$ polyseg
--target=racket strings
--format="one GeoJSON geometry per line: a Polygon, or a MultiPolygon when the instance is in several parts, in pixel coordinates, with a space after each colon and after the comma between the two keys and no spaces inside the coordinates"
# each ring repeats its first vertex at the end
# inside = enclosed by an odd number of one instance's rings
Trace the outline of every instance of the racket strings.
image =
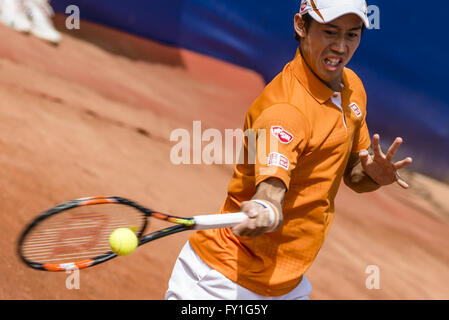
{"type": "Polygon", "coordinates": [[[131,228],[136,234],[142,231],[146,220],[144,215],[139,211],[133,207],[117,204],[103,204],[97,205],[77,207],[57,214],[46,219],[35,226],[26,237],[22,245],[22,255],[29,261],[45,264],[77,262],[104,254],[110,251],[109,240],[110,235],[116,228],[125,227],[131,228]]]}

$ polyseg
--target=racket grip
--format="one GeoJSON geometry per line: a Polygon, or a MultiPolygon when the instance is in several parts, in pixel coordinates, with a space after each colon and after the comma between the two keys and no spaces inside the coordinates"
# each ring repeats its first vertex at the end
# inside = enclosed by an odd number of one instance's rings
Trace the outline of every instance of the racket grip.
{"type": "Polygon", "coordinates": [[[206,215],[194,216],[195,224],[193,227],[194,230],[199,230],[216,229],[223,228],[232,227],[242,222],[249,217],[243,212],[237,212],[235,213],[229,213],[206,215]]]}
{"type": "MultiPolygon", "coordinates": [[[[247,214],[243,212],[237,212],[235,213],[226,213],[220,214],[206,215],[194,216],[195,224],[193,227],[194,230],[200,230],[215,229],[232,227],[242,222],[248,218],[247,214]]],[[[270,210],[270,220],[272,226],[275,221],[274,213],[270,210]]]]}

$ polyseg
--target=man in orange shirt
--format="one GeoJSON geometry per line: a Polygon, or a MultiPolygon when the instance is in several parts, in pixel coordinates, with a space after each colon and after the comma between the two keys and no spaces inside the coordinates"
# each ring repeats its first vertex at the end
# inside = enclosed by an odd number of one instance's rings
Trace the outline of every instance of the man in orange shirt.
{"type": "Polygon", "coordinates": [[[307,299],[312,287],[304,275],[313,262],[325,239],[334,215],[334,200],[342,179],[351,188],[357,192],[369,192],[395,182],[407,189],[407,183],[397,174],[398,170],[410,164],[413,160],[409,158],[394,163],[392,160],[403,139],[397,138],[385,154],[381,151],[378,134],[374,135],[371,143],[366,121],[366,94],[362,83],[355,73],[345,67],[349,62],[359,45],[363,29],[369,26],[366,2],[362,0],[302,0],[300,10],[294,17],[294,28],[300,44],[295,57],[266,88],[247,112],[244,129],[257,131],[257,140],[265,143],[253,146],[247,138],[244,144],[245,160],[254,148],[259,155],[253,163],[249,161],[236,165],[222,213],[241,211],[247,213],[248,219],[231,229],[208,230],[195,232],[184,247],[175,265],[165,299],[307,299]],[[270,213],[276,217],[274,225],[270,223],[270,213]],[[268,141],[277,141],[274,147],[268,141]]]}

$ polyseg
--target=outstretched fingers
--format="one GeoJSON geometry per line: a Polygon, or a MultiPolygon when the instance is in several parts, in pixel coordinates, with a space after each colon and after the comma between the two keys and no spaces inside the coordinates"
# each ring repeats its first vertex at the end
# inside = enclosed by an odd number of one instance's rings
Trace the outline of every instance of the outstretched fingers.
{"type": "Polygon", "coordinates": [[[408,189],[409,187],[409,186],[405,180],[401,177],[397,170],[398,170],[407,166],[411,164],[413,160],[409,157],[395,163],[394,166],[396,170],[395,172],[396,180],[399,185],[405,189],[408,189]]]}
{"type": "Polygon", "coordinates": [[[385,156],[382,151],[380,145],[380,138],[379,134],[375,134],[373,135],[372,144],[372,148],[375,156],[378,157],[385,157],[385,156]]]}
{"type": "Polygon", "coordinates": [[[401,177],[397,171],[395,173],[397,183],[403,188],[406,189],[410,188],[409,187],[408,183],[401,177]]]}
{"type": "Polygon", "coordinates": [[[395,169],[398,170],[403,168],[411,164],[413,160],[409,157],[406,158],[402,160],[398,161],[395,163],[394,164],[395,169]]]}
{"type": "Polygon", "coordinates": [[[386,159],[391,162],[401,144],[402,144],[403,141],[401,137],[397,137],[393,143],[388,150],[386,154],[386,159]]]}

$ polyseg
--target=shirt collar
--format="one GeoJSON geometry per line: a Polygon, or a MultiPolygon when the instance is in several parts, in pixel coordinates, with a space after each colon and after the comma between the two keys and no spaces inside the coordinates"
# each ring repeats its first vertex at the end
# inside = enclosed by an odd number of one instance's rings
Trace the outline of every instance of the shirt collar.
{"type": "MultiPolygon", "coordinates": [[[[313,97],[321,104],[322,104],[329,100],[335,92],[322,82],[312,71],[303,58],[298,47],[295,58],[292,63],[293,71],[294,75],[298,80],[313,97]]],[[[346,73],[344,71],[342,78],[343,87],[342,91],[348,90],[348,85],[346,73]]]]}

